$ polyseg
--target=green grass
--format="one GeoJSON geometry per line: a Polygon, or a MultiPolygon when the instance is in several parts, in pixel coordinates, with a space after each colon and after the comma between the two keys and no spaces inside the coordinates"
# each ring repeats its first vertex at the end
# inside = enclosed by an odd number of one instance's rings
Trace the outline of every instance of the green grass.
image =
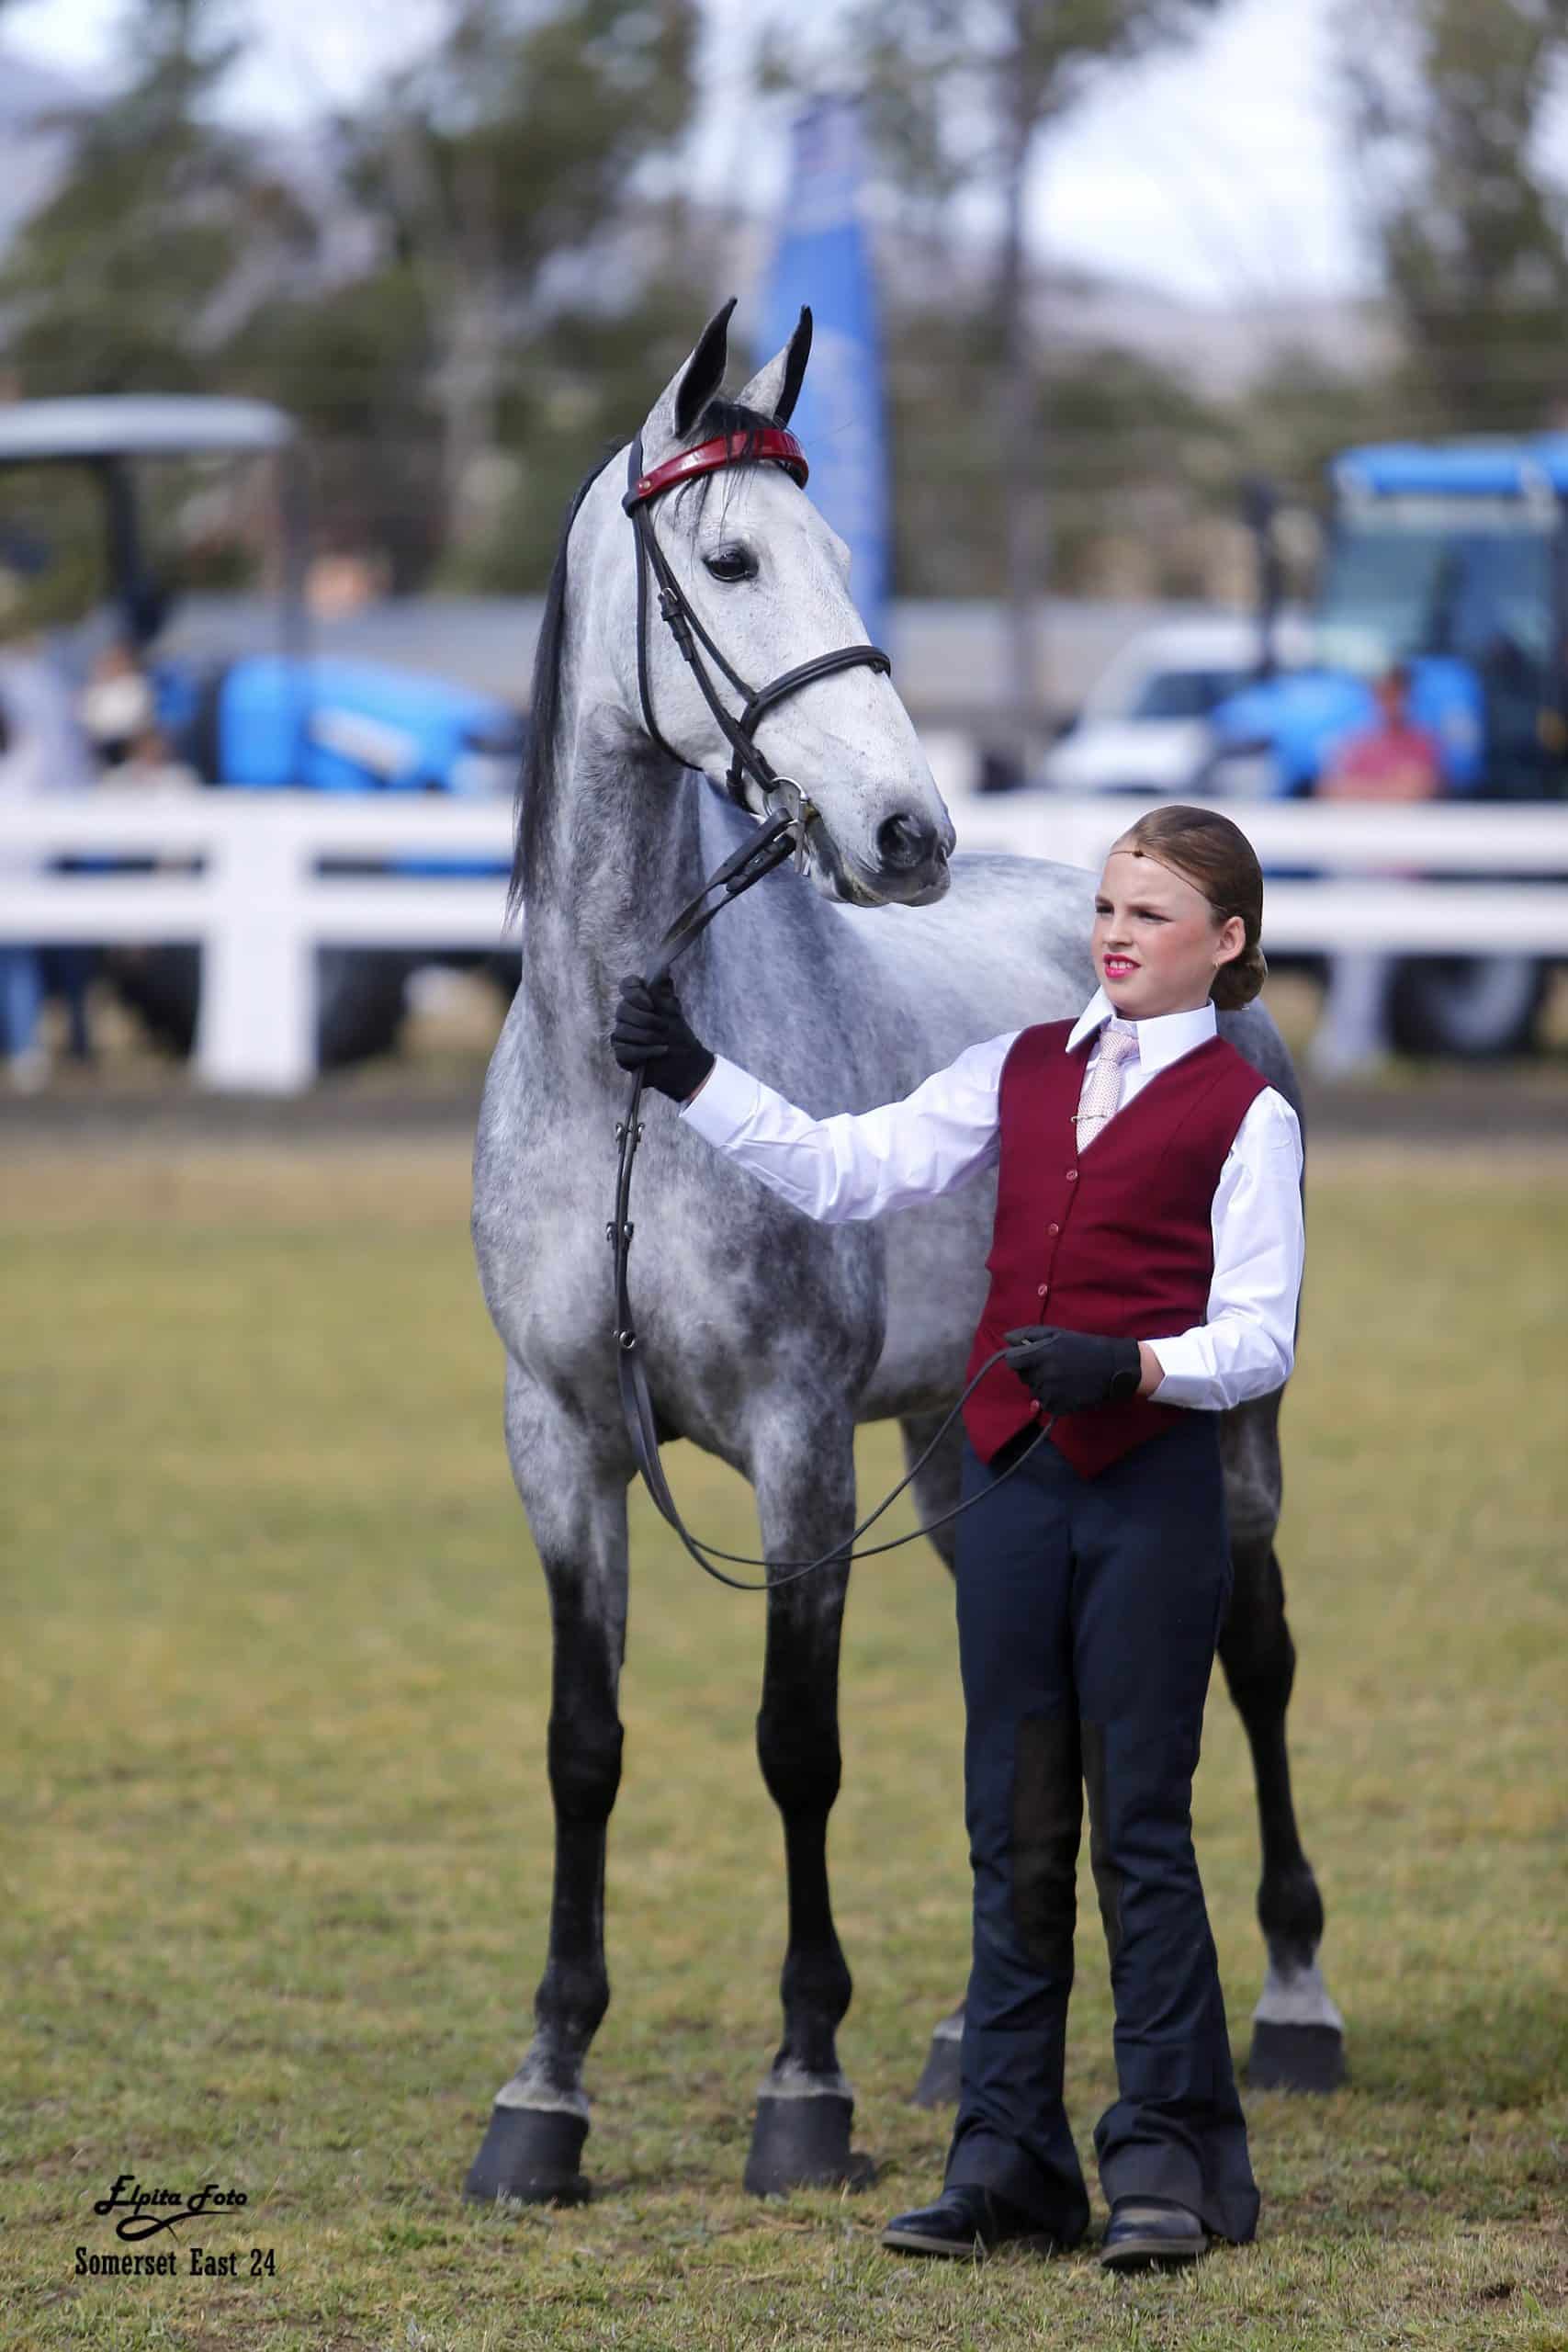
{"type": "MultiPolygon", "coordinates": [[[[762,1629],[759,1605],[705,1584],[637,1502],[625,1781],[609,1865],[613,2007],[592,2059],[597,2203],[577,2213],[476,2214],[457,2195],[495,2087],[516,2062],[541,1958],[551,1827],[543,1772],[547,1612],[499,1441],[499,1364],[466,1252],[462,1147],[356,1149],[15,1159],[0,1178],[5,1470],[4,2093],[0,2343],[17,2346],[500,2352],[507,2346],[1568,2346],[1561,1561],[1568,1503],[1561,1383],[1568,1289],[1567,1159],[1445,1163],[1325,1153],[1314,1169],[1305,1346],[1287,1411],[1286,1570],[1302,1661],[1291,1726],[1303,1825],[1327,1900],[1326,1975],[1348,2017],[1353,2086],[1327,2101],[1248,2100],[1264,2213],[1259,2244],[1179,2278],[1111,2283],[1087,2262],[1002,2257],[977,2273],[897,2262],[874,2247],[880,2219],[938,2184],[945,2124],[906,2103],[932,2023],[962,1988],[966,1943],[956,1681],[947,1582],[924,1545],[863,1567],[851,1602],[845,1661],[846,1778],[831,1838],[840,1926],[857,1984],[841,2052],[858,2091],[857,2138],[886,2168],[870,2195],[755,2205],[739,2191],[752,2097],[774,2041],[783,1897],[777,1829],[750,1754],[762,1629]],[[213,2178],[248,2192],[245,2215],[182,2240],[276,2250],[273,2279],[78,2280],[73,2249],[114,2245],[91,2206],[123,2170],[179,2188],[213,2178]]],[[[1216,1697],[1198,1789],[1198,1838],[1239,2052],[1259,1980],[1254,1810],[1240,1730],[1216,1697]]],[[[1104,1958],[1087,1897],[1070,2052],[1069,2098],[1083,2143],[1111,2088],[1104,1958]]],[[[671,1475],[697,1526],[751,1549],[739,1485],[682,1447],[671,1475]]],[[[891,1482],[893,1442],[879,1430],[863,1442],[863,1493],[891,1482]]]]}

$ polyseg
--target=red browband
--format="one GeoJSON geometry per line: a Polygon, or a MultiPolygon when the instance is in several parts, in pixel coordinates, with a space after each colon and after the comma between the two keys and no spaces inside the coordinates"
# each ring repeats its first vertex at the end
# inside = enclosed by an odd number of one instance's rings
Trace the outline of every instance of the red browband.
{"type": "Polygon", "coordinates": [[[793,434],[780,427],[766,427],[750,434],[740,432],[709,440],[684,451],[642,475],[623,502],[627,511],[677,484],[750,458],[782,464],[802,488],[808,479],[808,466],[804,448],[793,434]]]}

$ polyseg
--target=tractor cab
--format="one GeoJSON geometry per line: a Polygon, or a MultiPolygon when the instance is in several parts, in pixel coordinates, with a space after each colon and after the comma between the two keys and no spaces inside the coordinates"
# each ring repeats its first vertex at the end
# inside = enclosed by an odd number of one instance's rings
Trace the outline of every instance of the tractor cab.
{"type": "Polygon", "coordinates": [[[1396,663],[1409,672],[1411,718],[1438,738],[1450,792],[1501,798],[1561,797],[1568,787],[1568,435],[1525,441],[1376,446],[1348,451],[1333,467],[1334,503],[1326,560],[1314,618],[1314,660],[1300,672],[1262,681],[1231,698],[1213,714],[1214,757],[1204,782],[1213,791],[1286,796],[1309,795],[1340,741],[1375,719],[1374,684],[1396,663]]]}
{"type": "MultiPolygon", "coordinates": [[[[1207,795],[1309,797],[1345,741],[1378,722],[1377,683],[1396,667],[1404,673],[1408,719],[1436,739],[1448,795],[1507,800],[1562,798],[1568,783],[1568,435],[1522,440],[1382,445],[1349,450],[1334,464],[1331,533],[1312,627],[1312,657],[1302,670],[1259,678],[1213,713],[1209,748],[1191,785],[1207,795]]],[[[1401,1049],[1482,1057],[1530,1050],[1552,968],[1540,957],[1501,955],[1395,958],[1389,999],[1392,1037],[1401,1049]]]]}
{"type": "MultiPolygon", "coordinates": [[[[99,396],[0,405],[0,518],[61,540],[62,597],[75,598],[74,626],[64,633],[87,686],[141,673],[153,697],[153,718],[169,752],[206,785],[474,792],[511,789],[521,742],[520,720],[504,704],[448,683],[329,654],[314,644],[303,591],[308,543],[305,469],[294,424],[282,411],[258,401],[208,397],[99,396]],[[97,509],[96,532],[83,509],[83,484],[97,509]]],[[[133,710],[130,691],[98,695],[107,718],[133,710]]],[[[96,697],[86,693],[82,708],[91,725],[96,697]]]]}

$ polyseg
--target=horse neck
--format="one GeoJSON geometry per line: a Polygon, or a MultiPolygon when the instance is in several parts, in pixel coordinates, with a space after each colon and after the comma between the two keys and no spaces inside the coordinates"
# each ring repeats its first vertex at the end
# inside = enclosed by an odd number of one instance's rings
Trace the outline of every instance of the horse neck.
{"type": "Polygon", "coordinates": [[[699,819],[700,783],[663,756],[619,708],[604,684],[575,666],[570,635],[554,748],[554,786],[537,868],[525,881],[523,932],[523,984],[541,1014],[590,1033],[602,1046],[621,975],[646,967],[668,922],[699,888],[704,876],[699,819]]]}

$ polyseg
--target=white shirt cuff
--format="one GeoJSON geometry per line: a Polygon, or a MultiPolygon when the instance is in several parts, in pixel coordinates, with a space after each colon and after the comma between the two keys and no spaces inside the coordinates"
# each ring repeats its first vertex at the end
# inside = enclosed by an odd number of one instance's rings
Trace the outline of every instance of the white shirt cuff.
{"type": "Polygon", "coordinates": [[[728,1144],[755,1114],[761,1096],[757,1080],[723,1057],[716,1057],[713,1067],[695,1096],[680,1108],[679,1116],[708,1142],[721,1148],[728,1144]]]}
{"type": "Polygon", "coordinates": [[[1149,1395],[1151,1401],[1189,1408],[1213,1408],[1215,1385],[1213,1367],[1207,1361],[1201,1340],[1192,1332],[1146,1340],[1161,1364],[1163,1378],[1149,1395]]]}
{"type": "Polygon", "coordinates": [[[1293,1369],[1293,1351],[1288,1339],[1283,1344],[1261,1324],[1223,1315],[1212,1322],[1169,1337],[1147,1340],[1166,1375],[1151,1394],[1152,1400],[1177,1407],[1220,1411],[1280,1388],[1293,1369]]]}

